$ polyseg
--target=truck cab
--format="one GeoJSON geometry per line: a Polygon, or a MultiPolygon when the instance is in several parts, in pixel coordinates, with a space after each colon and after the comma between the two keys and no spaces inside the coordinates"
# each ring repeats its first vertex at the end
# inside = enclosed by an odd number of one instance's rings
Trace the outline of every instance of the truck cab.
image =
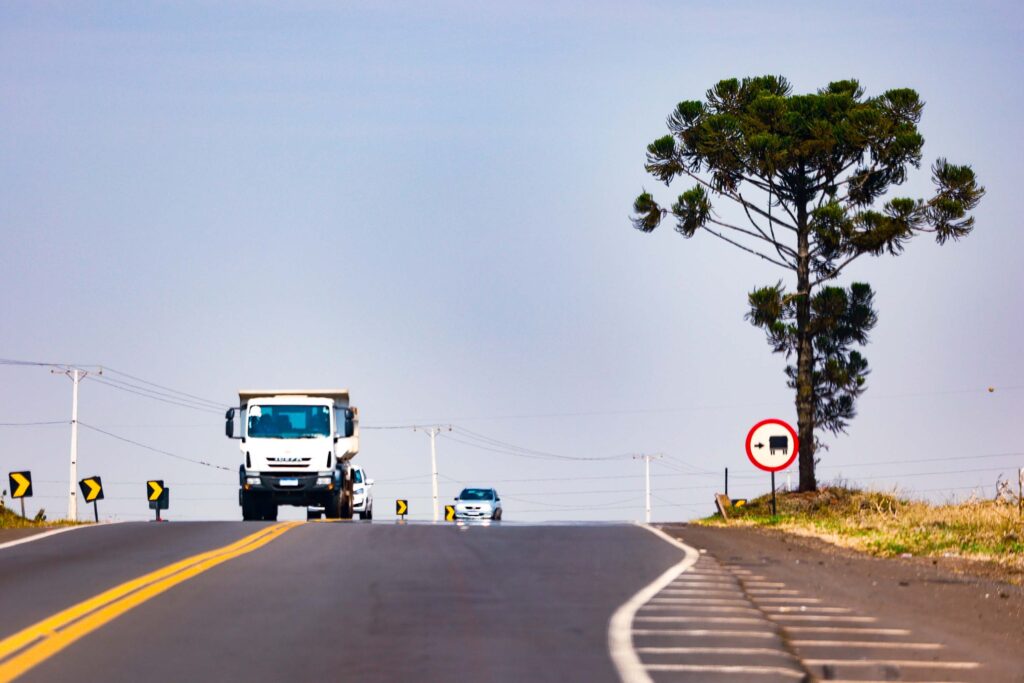
{"type": "Polygon", "coordinates": [[[354,484],[350,462],[359,450],[358,410],[350,405],[348,390],[244,390],[239,392],[239,407],[227,410],[225,432],[229,438],[238,439],[241,453],[239,501],[244,520],[276,520],[279,506],[323,507],[327,518],[352,518],[354,502],[354,484]]]}

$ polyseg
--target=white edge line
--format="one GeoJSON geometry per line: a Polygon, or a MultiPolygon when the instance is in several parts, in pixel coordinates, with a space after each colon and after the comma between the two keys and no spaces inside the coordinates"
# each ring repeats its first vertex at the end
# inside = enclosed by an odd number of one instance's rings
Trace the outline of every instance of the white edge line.
{"type": "Polygon", "coordinates": [[[619,607],[610,619],[608,633],[608,645],[611,658],[623,683],[652,683],[651,678],[641,661],[634,647],[632,635],[633,620],[639,608],[651,599],[680,575],[694,566],[700,557],[699,552],[662,531],[649,525],[640,523],[636,525],[650,532],[684,552],[685,556],[683,560],[670,568],[619,607]]]}
{"type": "Polygon", "coordinates": [[[63,533],[76,530],[121,523],[119,522],[103,522],[96,524],[97,523],[70,526],[53,529],[49,531],[31,535],[24,538],[19,539],[0,544],[0,550],[32,542],[63,533]]]}

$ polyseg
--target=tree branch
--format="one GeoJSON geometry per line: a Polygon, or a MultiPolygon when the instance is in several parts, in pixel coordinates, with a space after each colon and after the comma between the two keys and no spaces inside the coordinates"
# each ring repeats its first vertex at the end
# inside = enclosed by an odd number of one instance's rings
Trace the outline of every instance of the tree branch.
{"type": "Polygon", "coordinates": [[[702,229],[742,250],[759,257],[772,263],[788,270],[794,270],[791,266],[779,261],[728,238],[721,234],[703,225],[702,229]]]}
{"type": "Polygon", "coordinates": [[[779,256],[785,260],[785,256],[781,253],[780,249],[785,249],[791,257],[795,257],[796,253],[792,248],[774,241],[766,235],[758,231],[756,233],[741,227],[730,224],[715,218],[708,218],[709,222],[724,228],[727,228],[766,242],[773,245],[779,253],[779,256]]]}
{"type": "Polygon", "coordinates": [[[740,192],[736,193],[740,200],[748,219],[758,232],[774,245],[779,256],[784,261],[788,262],[782,251],[783,247],[794,259],[797,255],[794,250],[786,245],[780,243],[774,232],[774,226],[771,217],[771,195],[769,192],[769,228],[771,235],[770,239],[756,222],[751,215],[746,201],[740,192]]]}
{"type": "Polygon", "coordinates": [[[734,193],[726,192],[721,191],[715,188],[707,181],[692,172],[684,170],[683,173],[707,188],[712,192],[718,195],[727,197],[743,205],[747,208],[777,224],[794,232],[798,230],[793,226],[775,218],[754,204],[746,201],[742,199],[734,193]]]}
{"type": "Polygon", "coordinates": [[[843,269],[852,262],[867,252],[858,252],[848,258],[843,262],[828,275],[820,278],[811,283],[811,288],[820,284],[836,278],[843,269]]]}

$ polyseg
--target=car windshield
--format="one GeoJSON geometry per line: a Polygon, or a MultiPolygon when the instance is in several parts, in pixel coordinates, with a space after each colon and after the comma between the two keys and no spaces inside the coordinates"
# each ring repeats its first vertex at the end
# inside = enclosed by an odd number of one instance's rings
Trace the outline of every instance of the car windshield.
{"type": "Polygon", "coordinates": [[[494,497],[492,489],[481,489],[467,488],[462,491],[459,496],[459,500],[490,500],[494,497]]]}
{"type": "Polygon", "coordinates": [[[308,405],[256,405],[249,408],[248,419],[248,436],[259,438],[278,438],[282,439],[311,438],[330,435],[330,418],[328,406],[308,405]]]}

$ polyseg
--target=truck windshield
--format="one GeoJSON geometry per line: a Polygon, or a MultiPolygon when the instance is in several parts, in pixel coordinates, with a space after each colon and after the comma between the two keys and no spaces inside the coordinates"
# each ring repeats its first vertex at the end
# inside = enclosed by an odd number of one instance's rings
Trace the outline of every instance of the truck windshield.
{"type": "Polygon", "coordinates": [[[256,405],[249,408],[248,419],[248,433],[249,437],[290,439],[294,438],[312,438],[330,435],[330,418],[328,406],[292,405],[256,405]]]}

